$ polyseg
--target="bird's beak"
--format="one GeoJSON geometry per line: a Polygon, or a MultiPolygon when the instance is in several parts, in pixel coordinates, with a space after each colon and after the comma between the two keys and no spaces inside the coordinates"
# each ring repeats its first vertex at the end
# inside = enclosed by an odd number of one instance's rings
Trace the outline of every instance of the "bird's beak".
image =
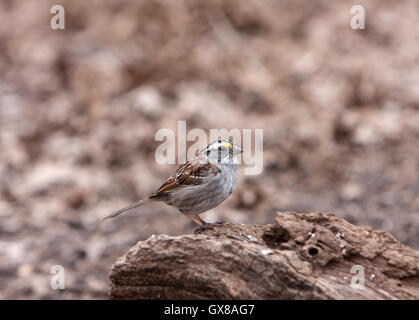
{"type": "Polygon", "coordinates": [[[234,145],[233,151],[233,155],[237,155],[242,153],[243,151],[243,150],[235,146],[234,145]]]}

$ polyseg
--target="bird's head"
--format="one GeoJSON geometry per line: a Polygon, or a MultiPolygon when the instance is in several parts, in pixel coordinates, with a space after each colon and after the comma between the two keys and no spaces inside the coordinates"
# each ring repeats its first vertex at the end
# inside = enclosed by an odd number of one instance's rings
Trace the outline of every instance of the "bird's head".
{"type": "Polygon", "coordinates": [[[208,145],[205,149],[200,152],[202,156],[204,156],[209,162],[214,163],[237,163],[235,156],[243,152],[243,150],[238,147],[234,145],[233,141],[229,140],[216,140],[208,145]]]}

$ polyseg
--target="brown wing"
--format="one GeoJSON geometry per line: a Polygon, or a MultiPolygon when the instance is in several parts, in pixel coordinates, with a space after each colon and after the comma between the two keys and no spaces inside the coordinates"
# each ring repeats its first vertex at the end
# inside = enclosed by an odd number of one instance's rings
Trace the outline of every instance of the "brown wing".
{"type": "Polygon", "coordinates": [[[206,179],[216,176],[220,171],[214,164],[208,163],[201,163],[197,161],[195,162],[187,162],[178,168],[173,176],[169,178],[166,182],[161,185],[154,195],[156,195],[169,192],[178,187],[199,185],[203,183],[206,179]]]}

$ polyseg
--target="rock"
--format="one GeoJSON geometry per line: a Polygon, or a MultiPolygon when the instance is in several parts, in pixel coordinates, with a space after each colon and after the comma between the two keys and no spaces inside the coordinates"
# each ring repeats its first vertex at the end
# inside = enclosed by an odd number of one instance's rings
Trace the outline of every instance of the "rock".
{"type": "Polygon", "coordinates": [[[152,236],[147,240],[139,242],[114,263],[110,271],[109,299],[419,299],[419,253],[402,244],[389,233],[356,226],[331,214],[319,213],[286,213],[278,212],[273,225],[263,225],[224,224],[213,229],[199,230],[196,235],[169,236],[165,235],[152,236]],[[363,281],[357,281],[363,272],[364,288],[360,287],[363,281]]]}

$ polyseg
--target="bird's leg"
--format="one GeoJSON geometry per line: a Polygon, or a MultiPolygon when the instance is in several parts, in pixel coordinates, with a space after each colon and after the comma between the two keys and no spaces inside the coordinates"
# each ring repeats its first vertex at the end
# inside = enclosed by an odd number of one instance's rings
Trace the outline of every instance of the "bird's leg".
{"type": "Polygon", "coordinates": [[[199,233],[199,231],[206,229],[211,229],[218,225],[223,224],[223,222],[209,223],[205,222],[198,214],[193,215],[187,214],[189,213],[182,212],[183,214],[199,226],[194,232],[195,234],[199,233]]]}
{"type": "Polygon", "coordinates": [[[207,225],[208,223],[203,220],[197,213],[195,216],[203,225],[207,225]]]}
{"type": "Polygon", "coordinates": [[[183,214],[195,223],[200,227],[203,227],[205,224],[205,222],[201,219],[200,218],[198,219],[191,215],[187,213],[183,212],[182,212],[183,214]]]}
{"type": "Polygon", "coordinates": [[[200,223],[202,223],[202,225],[197,229],[196,229],[194,233],[196,234],[200,232],[201,230],[208,229],[212,229],[216,227],[217,226],[224,224],[224,222],[219,222],[209,223],[205,221],[197,214],[195,216],[200,223]]]}
{"type": "Polygon", "coordinates": [[[194,231],[194,234],[196,234],[205,229],[211,229],[215,227],[215,226],[211,224],[204,221],[199,215],[195,214],[196,215],[191,215],[187,213],[182,213],[185,215],[194,222],[200,226],[194,231]]]}

